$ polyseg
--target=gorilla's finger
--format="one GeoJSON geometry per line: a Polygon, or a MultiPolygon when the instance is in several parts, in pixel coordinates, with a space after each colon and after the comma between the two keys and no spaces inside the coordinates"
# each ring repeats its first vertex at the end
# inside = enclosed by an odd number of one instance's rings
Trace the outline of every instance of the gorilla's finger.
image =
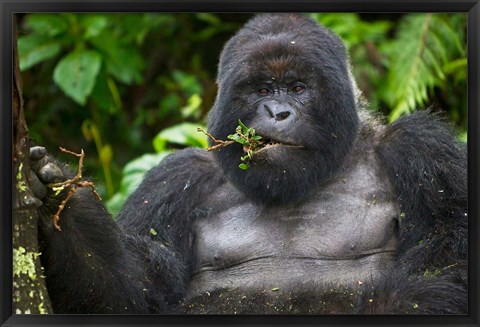
{"type": "Polygon", "coordinates": [[[64,176],[62,170],[56,165],[52,163],[47,163],[47,164],[40,168],[39,172],[38,170],[38,175],[40,179],[43,183],[52,183],[61,182],[64,178],[64,176]]]}
{"type": "Polygon", "coordinates": [[[30,160],[34,160],[36,161],[41,159],[45,156],[47,152],[45,147],[37,146],[33,146],[35,147],[30,148],[30,160]]]}
{"type": "Polygon", "coordinates": [[[31,170],[29,170],[28,178],[30,186],[30,188],[32,191],[35,197],[39,199],[42,199],[47,196],[47,188],[39,179],[35,173],[31,170]]]}

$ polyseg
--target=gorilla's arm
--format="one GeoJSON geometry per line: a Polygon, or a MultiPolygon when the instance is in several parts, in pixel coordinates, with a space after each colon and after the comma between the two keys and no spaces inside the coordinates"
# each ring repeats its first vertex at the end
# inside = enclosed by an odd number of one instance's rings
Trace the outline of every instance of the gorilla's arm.
{"type": "MultiPolygon", "coordinates": [[[[60,216],[61,232],[53,228],[52,217],[64,196],[55,196],[51,191],[42,199],[44,205],[39,209],[42,219],[40,231],[42,259],[50,295],[57,313],[126,313],[171,312],[175,301],[183,296],[192,254],[187,248],[191,240],[190,221],[195,215],[194,207],[204,194],[211,192],[210,187],[215,180],[207,171],[213,171],[211,163],[200,150],[184,150],[168,157],[157,167],[146,174],[144,181],[126,203],[116,223],[89,188],[80,188],[67,203],[60,216]]],[[[32,181],[40,177],[45,184],[53,170],[45,169],[31,176],[32,181]]],[[[62,167],[63,174],[70,177],[74,175],[66,167],[62,167]]],[[[33,163],[40,171],[46,162],[38,164],[33,163]]]]}
{"type": "MultiPolygon", "coordinates": [[[[137,255],[127,247],[126,236],[89,188],[79,188],[75,194],[66,204],[60,215],[61,232],[54,228],[52,218],[57,211],[61,201],[66,196],[67,190],[58,195],[45,188],[45,197],[41,198],[43,204],[39,209],[40,220],[39,231],[41,258],[49,294],[56,313],[135,313],[144,312],[147,308],[144,292],[145,270],[137,255]]],[[[30,174],[31,183],[38,191],[43,185],[39,185],[37,175],[46,185],[53,177],[55,168],[62,167],[63,175],[70,177],[74,176],[67,167],[46,157],[40,161],[48,161],[48,164],[40,163],[37,174],[30,174]]],[[[39,165],[32,161],[34,167],[39,165]]]]}
{"type": "Polygon", "coordinates": [[[399,200],[401,212],[399,219],[399,241],[397,277],[391,279],[395,281],[395,301],[391,305],[404,312],[407,306],[416,307],[412,312],[459,312],[466,311],[466,303],[457,299],[466,299],[466,260],[468,242],[467,237],[467,157],[465,147],[453,138],[450,127],[436,115],[426,111],[421,111],[398,120],[387,128],[377,148],[377,153],[399,200]]]}
{"type": "MultiPolygon", "coordinates": [[[[195,219],[205,215],[208,208],[204,206],[204,199],[215,191],[222,180],[221,175],[216,170],[210,154],[203,150],[190,148],[176,152],[163,160],[160,165],[148,172],[139,188],[129,197],[118,217],[118,222],[130,235],[138,235],[146,240],[148,249],[146,257],[148,273],[154,285],[160,285],[168,303],[174,306],[185,295],[195,257],[193,227],[195,219]]],[[[158,298],[158,294],[150,294],[153,299],[158,298]]]]}

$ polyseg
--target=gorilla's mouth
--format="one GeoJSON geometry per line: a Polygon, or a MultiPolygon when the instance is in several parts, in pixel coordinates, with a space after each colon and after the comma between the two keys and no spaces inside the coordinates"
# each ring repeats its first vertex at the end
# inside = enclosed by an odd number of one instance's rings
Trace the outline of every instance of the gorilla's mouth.
{"type": "Polygon", "coordinates": [[[264,137],[262,147],[254,151],[255,154],[260,153],[263,151],[274,148],[282,147],[303,148],[303,146],[289,142],[276,140],[274,139],[269,139],[264,137]]]}

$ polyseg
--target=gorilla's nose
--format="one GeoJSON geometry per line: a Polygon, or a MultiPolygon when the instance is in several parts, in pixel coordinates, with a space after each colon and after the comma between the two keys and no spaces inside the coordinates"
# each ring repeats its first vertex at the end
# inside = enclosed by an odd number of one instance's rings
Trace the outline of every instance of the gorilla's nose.
{"type": "Polygon", "coordinates": [[[295,119],[295,110],[289,104],[275,101],[268,101],[264,103],[262,109],[265,115],[266,114],[268,118],[272,119],[276,122],[293,122],[295,119]]]}

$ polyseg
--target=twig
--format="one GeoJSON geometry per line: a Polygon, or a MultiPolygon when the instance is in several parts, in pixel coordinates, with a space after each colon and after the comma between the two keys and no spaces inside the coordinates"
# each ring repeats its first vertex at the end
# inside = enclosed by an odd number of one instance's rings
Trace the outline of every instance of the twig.
{"type": "Polygon", "coordinates": [[[62,182],[49,184],[47,185],[55,191],[59,192],[68,187],[71,187],[65,199],[61,202],[57,211],[53,218],[53,222],[54,226],[57,230],[62,231],[58,223],[60,218],[60,214],[63,210],[66,204],[73,196],[76,192],[78,187],[90,187],[92,191],[99,201],[101,201],[101,198],[95,189],[94,183],[90,181],[81,181],[82,175],[83,162],[85,154],[82,148],[80,154],[67,150],[64,148],[60,147],[60,151],[79,157],[79,160],[77,174],[71,179],[62,182]]]}
{"type": "Polygon", "coordinates": [[[209,133],[203,129],[199,127],[197,130],[198,132],[202,132],[203,133],[212,139],[217,144],[209,147],[208,146],[207,151],[213,151],[218,149],[219,148],[233,144],[236,142],[231,140],[227,141],[219,140],[214,137],[209,133]]]}

